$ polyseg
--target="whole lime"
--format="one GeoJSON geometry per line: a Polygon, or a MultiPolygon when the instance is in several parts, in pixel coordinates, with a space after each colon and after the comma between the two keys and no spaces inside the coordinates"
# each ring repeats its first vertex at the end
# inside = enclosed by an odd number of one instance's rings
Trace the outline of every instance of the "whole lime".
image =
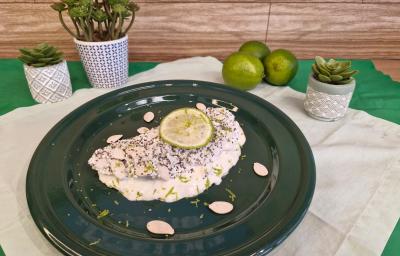
{"type": "Polygon", "coordinates": [[[267,47],[265,43],[258,41],[247,41],[240,47],[239,52],[242,52],[250,54],[255,56],[261,60],[261,61],[270,53],[270,49],[267,47]]]}
{"type": "Polygon", "coordinates": [[[298,63],[297,59],[294,54],[287,50],[283,49],[279,49],[270,53],[263,61],[265,69],[265,80],[270,84],[280,86],[286,85],[293,79],[297,72],[298,68],[298,63]]]}
{"type": "Polygon", "coordinates": [[[227,85],[234,87],[241,90],[250,90],[254,88],[261,82],[264,75],[264,68],[262,62],[256,57],[252,55],[244,53],[239,52],[235,52],[226,58],[223,65],[222,74],[224,80],[227,85]]]}

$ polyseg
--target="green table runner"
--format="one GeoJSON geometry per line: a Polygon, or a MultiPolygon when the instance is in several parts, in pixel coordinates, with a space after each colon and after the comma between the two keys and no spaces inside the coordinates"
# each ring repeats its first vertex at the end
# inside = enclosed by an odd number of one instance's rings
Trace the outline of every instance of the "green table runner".
{"type": "MultiPolygon", "coordinates": [[[[357,86],[350,104],[351,108],[365,111],[372,115],[395,123],[400,124],[400,83],[394,81],[388,76],[376,70],[372,62],[368,60],[353,60],[353,68],[360,70],[360,74],[356,76],[357,82],[357,86]]],[[[0,59],[0,76],[2,79],[0,83],[0,115],[4,114],[16,108],[29,106],[37,104],[32,98],[28,88],[21,63],[14,59],[0,59]]],[[[313,61],[309,60],[300,60],[298,73],[289,86],[297,91],[304,92],[306,91],[308,76],[310,72],[310,68],[313,61]]],[[[78,89],[90,87],[82,66],[80,62],[68,62],[68,66],[74,91],[78,89]]],[[[396,226],[381,256],[396,256],[400,255],[400,220],[396,226]]],[[[145,62],[138,62],[129,64],[129,74],[132,75],[155,67],[159,63],[145,62]]],[[[4,255],[0,246],[0,256],[4,255]]]]}

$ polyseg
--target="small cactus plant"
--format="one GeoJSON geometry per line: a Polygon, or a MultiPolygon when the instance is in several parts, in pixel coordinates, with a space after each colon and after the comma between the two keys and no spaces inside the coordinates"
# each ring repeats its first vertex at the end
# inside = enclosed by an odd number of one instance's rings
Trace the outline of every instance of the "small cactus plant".
{"type": "Polygon", "coordinates": [[[338,85],[342,85],[347,84],[353,81],[353,76],[359,72],[356,70],[351,70],[351,61],[337,61],[331,58],[328,62],[323,58],[319,56],[315,56],[315,62],[312,66],[313,77],[321,82],[331,84],[338,85]]]}
{"type": "Polygon", "coordinates": [[[19,49],[21,55],[17,58],[29,66],[36,67],[44,67],[60,63],[63,59],[63,53],[53,46],[49,45],[46,43],[41,43],[32,49],[24,48],[19,49]]]}

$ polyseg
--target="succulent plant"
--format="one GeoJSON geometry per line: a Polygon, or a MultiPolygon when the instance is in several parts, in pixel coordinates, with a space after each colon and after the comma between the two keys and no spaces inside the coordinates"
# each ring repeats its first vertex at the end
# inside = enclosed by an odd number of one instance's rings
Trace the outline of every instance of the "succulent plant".
{"type": "Polygon", "coordinates": [[[114,40],[123,37],[132,26],[135,19],[135,13],[139,10],[139,6],[136,3],[129,0],[61,0],[61,2],[54,3],[51,6],[54,10],[58,12],[60,21],[62,25],[68,33],[79,40],[88,41],[103,41],[114,40]],[[72,30],[64,20],[63,13],[66,12],[70,18],[74,27],[72,30]],[[124,22],[130,18],[128,25],[124,27],[124,22]]]}
{"type": "Polygon", "coordinates": [[[353,76],[359,72],[356,70],[351,70],[351,61],[337,61],[331,58],[328,62],[323,58],[319,56],[315,56],[315,62],[312,66],[312,70],[314,78],[324,83],[339,85],[343,84],[347,84],[353,81],[353,76]]]}
{"type": "Polygon", "coordinates": [[[17,58],[26,64],[30,66],[37,67],[43,67],[53,65],[59,63],[63,60],[63,53],[56,48],[46,43],[41,43],[32,49],[24,48],[19,49],[21,55],[17,58]]]}

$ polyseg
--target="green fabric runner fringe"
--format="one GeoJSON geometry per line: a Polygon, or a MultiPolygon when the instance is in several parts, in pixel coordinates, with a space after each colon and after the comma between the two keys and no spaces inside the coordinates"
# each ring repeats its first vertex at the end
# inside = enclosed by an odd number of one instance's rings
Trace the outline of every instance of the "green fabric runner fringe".
{"type": "MultiPolygon", "coordinates": [[[[357,85],[350,104],[351,108],[365,111],[372,115],[395,123],[400,124],[400,83],[393,81],[390,77],[375,69],[374,64],[369,60],[353,60],[352,63],[353,68],[359,70],[360,74],[356,75],[357,85]]],[[[0,115],[4,114],[16,108],[29,106],[37,104],[31,96],[24,74],[22,65],[18,60],[12,59],[0,59],[0,77],[2,77],[0,84],[0,115]]],[[[288,86],[297,91],[305,92],[307,87],[307,82],[313,60],[300,60],[298,73],[288,86]]],[[[68,66],[74,91],[83,88],[91,88],[82,66],[81,62],[68,62],[68,66]]],[[[382,254],[382,256],[396,256],[400,255],[400,218],[382,254]]],[[[159,63],[149,62],[136,62],[129,64],[129,75],[133,75],[138,73],[155,67],[159,63]]],[[[0,246],[0,256],[4,255],[0,246]]]]}

